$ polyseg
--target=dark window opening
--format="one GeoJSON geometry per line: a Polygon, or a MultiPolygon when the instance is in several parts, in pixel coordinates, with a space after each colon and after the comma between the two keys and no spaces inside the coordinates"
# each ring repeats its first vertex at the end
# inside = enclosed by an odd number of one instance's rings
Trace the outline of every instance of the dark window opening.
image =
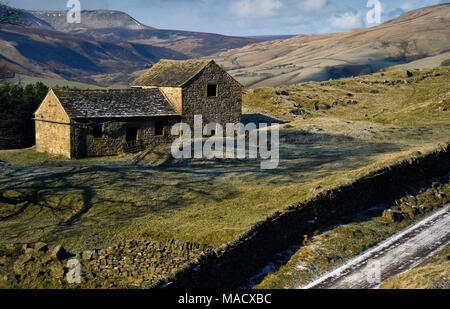
{"type": "Polygon", "coordinates": [[[126,131],[126,141],[128,142],[135,141],[137,140],[137,136],[138,130],[137,128],[127,128],[126,131]]]}
{"type": "Polygon", "coordinates": [[[155,124],[155,135],[158,136],[162,136],[163,134],[164,127],[164,123],[161,121],[156,121],[155,124]]]}
{"type": "Polygon", "coordinates": [[[214,130],[211,131],[211,136],[215,136],[216,135],[216,131],[214,130]]]}
{"type": "Polygon", "coordinates": [[[96,138],[102,138],[103,136],[103,126],[101,125],[97,125],[93,127],[93,137],[96,138]]]}
{"type": "Polygon", "coordinates": [[[218,86],[215,84],[209,84],[207,88],[207,96],[210,97],[217,97],[218,95],[218,86]]]}

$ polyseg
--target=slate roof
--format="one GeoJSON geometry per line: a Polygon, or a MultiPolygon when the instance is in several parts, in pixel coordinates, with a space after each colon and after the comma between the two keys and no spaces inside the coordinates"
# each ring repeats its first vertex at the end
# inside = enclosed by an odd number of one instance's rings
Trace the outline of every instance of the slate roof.
{"type": "Polygon", "coordinates": [[[68,115],[72,119],[101,118],[135,118],[165,116],[180,116],[159,89],[137,89],[115,90],[75,90],[53,89],[54,92],[63,106],[68,115]]]}
{"type": "Polygon", "coordinates": [[[131,85],[134,86],[143,86],[166,87],[182,87],[199,73],[209,64],[214,61],[212,60],[161,60],[145,73],[134,81],[131,85]]]}

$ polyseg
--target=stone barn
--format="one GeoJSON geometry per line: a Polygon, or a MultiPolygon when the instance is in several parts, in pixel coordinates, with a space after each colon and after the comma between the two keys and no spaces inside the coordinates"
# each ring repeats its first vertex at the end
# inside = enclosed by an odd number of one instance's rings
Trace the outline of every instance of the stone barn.
{"type": "Polygon", "coordinates": [[[193,128],[194,115],[203,115],[203,124],[212,123],[217,123],[223,126],[228,123],[240,123],[242,115],[242,94],[243,86],[212,60],[190,60],[184,61],[166,60],[162,60],[155,65],[132,83],[132,87],[148,89],[157,88],[161,90],[182,117],[184,123],[189,124],[193,128]]]}
{"type": "Polygon", "coordinates": [[[237,123],[241,122],[242,98],[242,85],[211,60],[203,61],[196,60],[178,61],[162,60],[134,82],[131,89],[121,90],[78,90],[52,89],[35,113],[36,135],[36,151],[76,158],[116,155],[123,153],[136,153],[149,147],[172,142],[176,137],[171,135],[171,127],[177,123],[183,122],[193,126],[194,115],[202,115],[204,124],[213,122],[224,125],[228,123],[237,123]]]}

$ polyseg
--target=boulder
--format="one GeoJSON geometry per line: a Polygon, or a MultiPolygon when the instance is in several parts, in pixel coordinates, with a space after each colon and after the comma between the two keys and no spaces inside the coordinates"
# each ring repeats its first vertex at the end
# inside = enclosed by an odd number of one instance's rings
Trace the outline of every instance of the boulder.
{"type": "Polygon", "coordinates": [[[63,260],[66,258],[67,253],[65,249],[65,248],[60,245],[58,245],[52,250],[51,254],[51,258],[54,260],[62,261],[63,260]]]}
{"type": "Polygon", "coordinates": [[[399,223],[403,221],[403,215],[390,209],[384,211],[382,217],[393,223],[399,223]]]}
{"type": "Polygon", "coordinates": [[[48,250],[48,246],[47,244],[42,242],[39,242],[34,245],[34,251],[37,252],[47,252],[48,250]]]}
{"type": "Polygon", "coordinates": [[[406,75],[408,78],[413,76],[414,75],[411,71],[407,70],[406,73],[406,75]]]}
{"type": "Polygon", "coordinates": [[[33,256],[29,254],[26,254],[22,256],[16,261],[16,265],[21,266],[22,266],[32,261],[34,261],[34,260],[33,256]]]}
{"type": "Polygon", "coordinates": [[[331,109],[331,106],[329,104],[325,103],[320,103],[318,107],[319,107],[319,109],[323,110],[327,110],[331,109]]]}
{"type": "Polygon", "coordinates": [[[94,257],[94,252],[92,251],[84,251],[82,255],[82,259],[86,261],[91,261],[94,257]]]}
{"type": "Polygon", "coordinates": [[[284,90],[280,91],[276,91],[277,96],[278,95],[285,96],[289,96],[289,92],[288,92],[284,90]]]}

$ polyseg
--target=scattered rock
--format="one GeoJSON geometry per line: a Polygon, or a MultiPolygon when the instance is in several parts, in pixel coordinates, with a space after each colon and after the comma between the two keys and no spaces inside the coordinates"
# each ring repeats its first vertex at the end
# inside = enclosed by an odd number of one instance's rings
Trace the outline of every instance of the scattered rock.
{"type": "Polygon", "coordinates": [[[94,257],[94,252],[92,251],[84,251],[82,255],[82,259],[86,261],[89,261],[93,259],[94,257]]]}
{"type": "Polygon", "coordinates": [[[427,289],[450,289],[450,280],[446,277],[442,276],[437,280],[429,285],[427,289]]]}
{"type": "Polygon", "coordinates": [[[37,252],[41,253],[42,252],[47,252],[48,250],[48,246],[47,244],[42,242],[39,242],[34,245],[34,251],[37,252]]]}
{"type": "Polygon", "coordinates": [[[25,265],[30,262],[34,260],[34,259],[31,254],[26,254],[22,256],[21,256],[16,262],[17,265],[21,266],[25,265]]]}
{"type": "Polygon", "coordinates": [[[413,219],[418,215],[420,214],[419,208],[405,204],[403,204],[399,207],[401,207],[402,215],[407,216],[411,219],[413,219]]]}
{"type": "Polygon", "coordinates": [[[285,96],[289,96],[289,92],[288,92],[284,90],[280,91],[277,91],[276,94],[278,95],[285,96]]]}
{"type": "Polygon", "coordinates": [[[5,275],[1,278],[3,282],[17,283],[17,276],[13,274],[8,274],[6,275],[5,275]]]}
{"type": "Polygon", "coordinates": [[[413,76],[414,74],[410,71],[407,70],[406,73],[406,75],[408,78],[413,76]]]}
{"type": "Polygon", "coordinates": [[[9,244],[4,247],[9,251],[13,251],[16,250],[17,246],[14,244],[9,244]]]}
{"type": "Polygon", "coordinates": [[[393,223],[399,223],[403,221],[403,215],[390,209],[384,211],[382,217],[393,223]]]}
{"type": "Polygon", "coordinates": [[[60,245],[58,245],[52,250],[51,254],[51,258],[55,260],[61,261],[65,259],[67,254],[65,248],[60,245]]]}
{"type": "Polygon", "coordinates": [[[331,106],[329,104],[325,103],[322,103],[318,105],[318,108],[322,110],[327,110],[331,109],[331,106]]]}
{"type": "Polygon", "coordinates": [[[290,115],[291,114],[295,116],[300,116],[302,113],[300,109],[294,109],[290,111],[290,115]]]}

